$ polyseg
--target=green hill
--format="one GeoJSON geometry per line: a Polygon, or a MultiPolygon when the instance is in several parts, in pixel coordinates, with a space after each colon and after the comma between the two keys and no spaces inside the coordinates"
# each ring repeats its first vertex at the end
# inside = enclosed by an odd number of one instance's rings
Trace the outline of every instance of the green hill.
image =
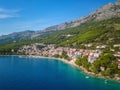
{"type": "Polygon", "coordinates": [[[112,18],[110,19],[97,22],[92,22],[92,21],[81,25],[73,28],[69,28],[65,30],[55,31],[50,31],[46,33],[44,33],[38,37],[36,38],[25,40],[18,40],[20,41],[5,44],[1,44],[0,47],[0,52],[3,54],[8,54],[8,51],[10,55],[12,49],[14,49],[16,52],[18,48],[24,45],[29,45],[27,44],[35,43],[40,42],[38,43],[52,44],[56,44],[56,46],[61,46],[74,47],[78,47],[78,48],[82,45],[80,44],[92,43],[97,45],[98,44],[102,44],[100,43],[110,45],[120,43],[120,18],[112,18]],[[2,53],[3,52],[5,53],[2,53]]]}
{"type": "Polygon", "coordinates": [[[77,46],[75,45],[79,46],[80,44],[87,43],[96,43],[111,44],[120,43],[120,39],[119,41],[120,35],[120,18],[112,18],[110,19],[97,22],[92,22],[92,21],[81,25],[73,28],[71,28],[64,30],[51,32],[46,34],[44,34],[38,38],[42,40],[40,41],[43,42],[47,44],[56,44],[58,46],[77,46]]]}

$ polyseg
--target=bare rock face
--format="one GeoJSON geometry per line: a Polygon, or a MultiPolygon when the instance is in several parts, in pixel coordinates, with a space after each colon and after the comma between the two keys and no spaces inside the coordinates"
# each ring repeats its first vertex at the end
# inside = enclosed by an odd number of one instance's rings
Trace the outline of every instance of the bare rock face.
{"type": "Polygon", "coordinates": [[[104,20],[107,19],[114,17],[120,17],[120,3],[118,2],[114,4],[112,3],[108,3],[110,4],[106,5],[99,9],[94,12],[93,15],[95,16],[94,19],[98,21],[104,20]]]}
{"type": "Polygon", "coordinates": [[[74,27],[75,27],[82,24],[87,22],[91,20],[95,21],[99,21],[107,19],[114,17],[120,17],[120,0],[119,0],[115,3],[109,3],[106,5],[100,8],[91,14],[81,19],[77,19],[72,21],[63,23],[59,25],[57,25],[50,27],[46,28],[45,31],[52,31],[50,30],[54,31],[59,30],[63,30],[67,28],[74,27]]]}

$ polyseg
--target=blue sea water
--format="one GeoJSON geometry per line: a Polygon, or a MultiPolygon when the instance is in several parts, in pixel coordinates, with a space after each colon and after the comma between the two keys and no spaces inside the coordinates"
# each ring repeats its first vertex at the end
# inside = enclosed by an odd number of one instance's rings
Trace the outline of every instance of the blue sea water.
{"type": "Polygon", "coordinates": [[[77,68],[67,64],[63,62],[62,61],[45,58],[38,58],[40,59],[35,58],[31,58],[23,57],[21,58],[17,56],[1,56],[0,59],[0,90],[120,90],[120,83],[113,81],[107,81],[107,83],[105,79],[96,78],[85,74],[80,70],[77,68]]]}

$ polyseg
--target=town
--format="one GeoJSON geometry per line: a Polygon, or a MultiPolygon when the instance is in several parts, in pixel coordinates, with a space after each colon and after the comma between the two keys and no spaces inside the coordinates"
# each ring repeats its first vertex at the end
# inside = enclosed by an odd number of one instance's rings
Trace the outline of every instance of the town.
{"type": "MultiPolygon", "coordinates": [[[[64,58],[72,62],[74,62],[78,59],[76,58],[87,56],[87,61],[92,64],[93,63],[101,56],[102,52],[101,48],[102,49],[104,49],[108,46],[104,45],[102,45],[96,46],[96,49],[80,49],[65,47],[57,47],[56,49],[54,44],[52,44],[46,45],[42,43],[34,43],[36,44],[26,45],[25,45],[18,50],[18,53],[20,53],[31,56],[31,55],[38,56],[50,57],[63,58],[59,56],[62,56],[63,50],[66,53],[67,57],[68,58],[64,58]]],[[[117,52],[116,53],[114,49],[112,49],[110,50],[114,52],[114,55],[117,59],[117,62],[116,62],[118,66],[118,69],[120,69],[120,53],[119,51],[117,52]]],[[[100,68],[103,72],[105,69],[105,67],[104,66],[100,66],[100,68]]],[[[91,47],[91,44],[86,44],[83,46],[87,47],[91,47]]],[[[115,47],[120,48],[120,44],[117,44],[112,47],[115,47]]]]}

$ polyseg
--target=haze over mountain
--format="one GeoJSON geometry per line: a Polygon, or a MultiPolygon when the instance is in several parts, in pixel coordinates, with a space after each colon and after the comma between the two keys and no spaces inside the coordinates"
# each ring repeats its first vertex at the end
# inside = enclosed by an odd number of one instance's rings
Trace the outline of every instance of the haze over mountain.
{"type": "Polygon", "coordinates": [[[62,24],[49,27],[41,31],[31,31],[27,30],[29,31],[18,32],[7,35],[0,36],[0,43],[4,43],[18,40],[25,39],[29,39],[33,38],[38,37],[43,34],[46,33],[55,31],[64,30],[68,28],[74,27],[85,24],[86,23],[90,21],[91,21],[95,22],[109,19],[113,17],[120,17],[120,1],[118,1],[114,3],[109,3],[106,5],[98,9],[92,13],[87,16],[86,16],[82,18],[78,19],[68,22],[62,23],[62,24]]]}

